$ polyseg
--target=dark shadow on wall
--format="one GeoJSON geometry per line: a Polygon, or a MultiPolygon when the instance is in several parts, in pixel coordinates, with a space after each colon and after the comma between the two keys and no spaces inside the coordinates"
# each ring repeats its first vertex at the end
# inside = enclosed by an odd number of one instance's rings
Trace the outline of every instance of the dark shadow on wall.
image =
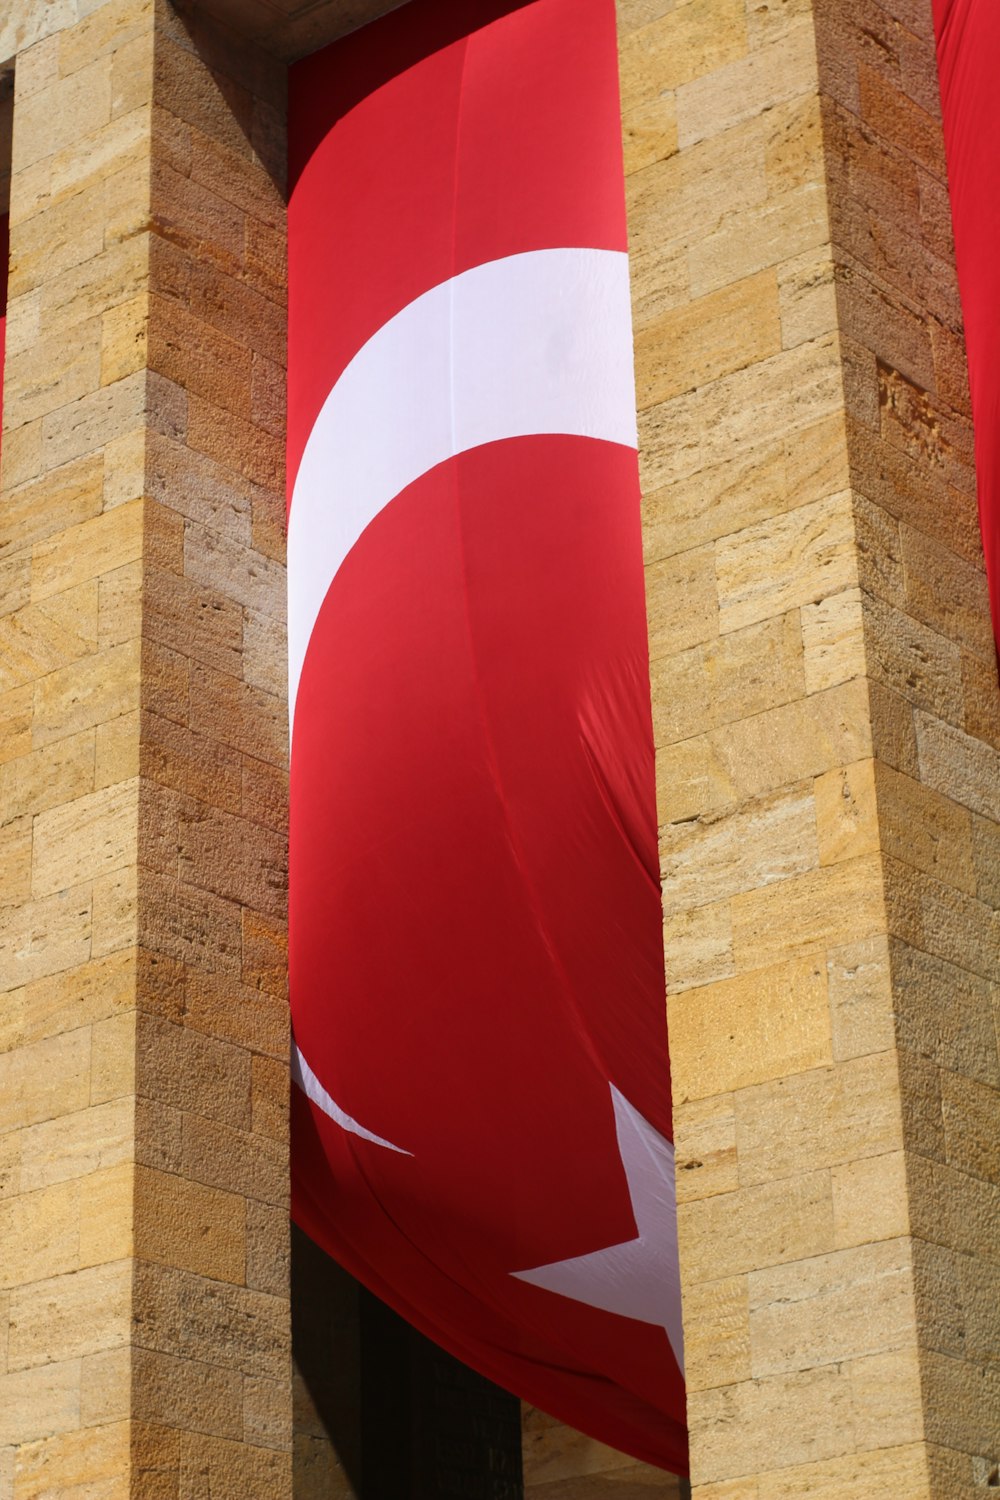
{"type": "Polygon", "coordinates": [[[295,1372],[295,1500],[523,1500],[520,1402],[440,1349],[355,1282],[300,1231],[292,1227],[292,1311],[295,1372]]]}
{"type": "Polygon", "coordinates": [[[159,12],[160,45],[157,63],[159,100],[168,109],[175,90],[182,96],[190,85],[189,68],[164,41],[197,59],[197,73],[202,90],[213,84],[217,94],[217,108],[201,101],[216,122],[225,121],[225,142],[238,154],[251,154],[267,173],[281,197],[285,197],[287,177],[287,66],[236,27],[211,14],[198,0],[174,0],[159,12]]]}
{"type": "MultiPolygon", "coordinates": [[[[13,112],[14,77],[13,67],[0,67],[0,216],[5,216],[8,212],[10,189],[13,112]]],[[[4,264],[3,272],[5,278],[6,268],[4,264]]]]}

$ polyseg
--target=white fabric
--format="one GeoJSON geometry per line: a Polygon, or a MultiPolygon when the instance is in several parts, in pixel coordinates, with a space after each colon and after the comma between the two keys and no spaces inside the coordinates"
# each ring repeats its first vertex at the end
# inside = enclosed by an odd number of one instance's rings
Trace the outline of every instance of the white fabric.
{"type": "Polygon", "coordinates": [[[680,1308],[674,1147],[658,1133],[612,1084],[611,1087],[618,1143],[638,1233],[633,1240],[564,1261],[513,1274],[521,1280],[606,1311],[663,1327],[683,1373],[683,1340],[680,1308]]]}
{"type": "Polygon", "coordinates": [[[400,492],[436,465],[470,448],[512,437],[552,433],[582,436],[637,446],[628,265],[625,252],[566,248],[531,252],[485,263],[427,291],[385,324],[356,354],[328,395],[308,440],[294,486],[288,534],[290,725],[310,635],[334,576],[367,525],[400,492]]]}
{"type": "Polygon", "coordinates": [[[370,1142],[400,1154],[412,1154],[371,1132],[362,1126],[341,1108],[324,1088],[297,1046],[293,1041],[291,1059],[291,1079],[320,1110],[346,1131],[370,1142]]]}

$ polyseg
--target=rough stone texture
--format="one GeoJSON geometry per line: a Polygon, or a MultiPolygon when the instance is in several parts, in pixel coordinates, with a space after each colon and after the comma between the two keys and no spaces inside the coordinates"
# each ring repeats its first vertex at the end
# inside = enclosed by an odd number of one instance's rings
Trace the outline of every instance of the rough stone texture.
{"type": "Polygon", "coordinates": [[[998,979],[997,844],[1000,701],[977,527],[970,423],[927,0],[688,0],[676,5],[619,0],[647,579],[694,1493],[705,1500],[970,1495],[997,1459],[995,1218],[1000,1187],[998,1064],[991,985],[998,979]]]}
{"type": "Polygon", "coordinates": [[[283,66],[202,26],[196,41],[164,0],[17,6],[0,23],[3,46],[17,51],[0,565],[18,584],[0,619],[0,986],[0,1179],[0,1494],[6,1500],[45,1496],[279,1496],[291,1493],[291,1408],[287,1249],[287,1011],[285,999],[285,707],[274,664],[283,655],[283,66]]]}

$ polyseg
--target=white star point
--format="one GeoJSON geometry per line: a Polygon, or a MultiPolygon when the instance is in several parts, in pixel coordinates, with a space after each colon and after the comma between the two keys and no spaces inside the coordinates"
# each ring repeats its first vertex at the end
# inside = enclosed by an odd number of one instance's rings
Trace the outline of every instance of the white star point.
{"type": "Polygon", "coordinates": [[[618,1143],[638,1233],[634,1239],[566,1260],[511,1274],[517,1279],[606,1311],[664,1328],[682,1373],[683,1353],[678,1255],[674,1147],[611,1085],[618,1143]]]}

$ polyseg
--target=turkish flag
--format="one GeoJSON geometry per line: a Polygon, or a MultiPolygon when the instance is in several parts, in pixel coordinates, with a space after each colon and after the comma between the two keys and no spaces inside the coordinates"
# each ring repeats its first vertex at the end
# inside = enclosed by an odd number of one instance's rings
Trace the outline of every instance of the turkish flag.
{"type": "Polygon", "coordinates": [[[380,1297],[461,1359],[552,1414],[640,1458],[686,1473],[679,1282],[614,0],[538,0],[524,4],[416,0],[292,70],[289,238],[289,650],[292,721],[290,975],[294,1033],[293,1212],[298,1223],[380,1297]]]}
{"type": "Polygon", "coordinates": [[[1000,644],[1000,333],[1000,195],[997,188],[997,164],[1000,159],[1000,112],[996,99],[1000,62],[1000,10],[994,0],[933,0],[948,173],[957,266],[964,318],[971,398],[975,424],[975,452],[981,524],[995,635],[1000,644]]]}

